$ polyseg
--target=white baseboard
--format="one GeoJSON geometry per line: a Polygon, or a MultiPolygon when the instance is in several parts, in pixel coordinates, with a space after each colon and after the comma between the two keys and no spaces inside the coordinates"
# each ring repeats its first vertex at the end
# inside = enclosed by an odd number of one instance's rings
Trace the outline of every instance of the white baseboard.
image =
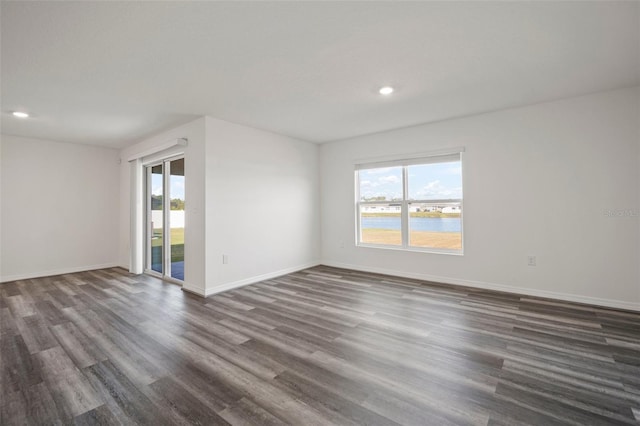
{"type": "Polygon", "coordinates": [[[22,274],[18,274],[9,276],[4,276],[0,277],[0,283],[4,283],[19,280],[31,279],[52,276],[86,271],[110,268],[121,266],[116,262],[112,263],[109,263],[76,267],[56,269],[56,270],[39,271],[22,274]]]}
{"type": "MultiPolygon", "coordinates": [[[[236,281],[223,284],[206,290],[204,296],[207,297],[219,293],[270,279],[320,265],[322,263],[318,261],[314,261],[284,269],[236,281]]],[[[189,289],[185,290],[200,294],[189,289]]]]}
{"type": "Polygon", "coordinates": [[[382,268],[348,264],[326,260],[320,263],[327,266],[388,275],[434,282],[498,291],[527,296],[533,296],[605,307],[634,311],[640,311],[640,303],[630,302],[612,299],[605,299],[529,288],[525,288],[493,283],[447,277],[382,268]]]}
{"type": "MultiPolygon", "coordinates": [[[[328,260],[311,262],[288,268],[224,284],[205,290],[187,283],[183,283],[183,289],[194,294],[204,297],[241,287],[320,265],[395,276],[421,280],[504,292],[522,295],[540,297],[559,300],[633,311],[640,311],[640,303],[629,302],[620,300],[599,298],[528,288],[517,287],[501,284],[432,275],[399,270],[342,263],[328,260]]],[[[115,262],[102,264],[43,271],[0,277],[0,283],[80,272],[117,267],[128,269],[128,267],[115,262]]]]}
{"type": "Polygon", "coordinates": [[[182,290],[202,297],[206,297],[205,292],[202,288],[198,287],[186,282],[182,282],[182,290]]]}

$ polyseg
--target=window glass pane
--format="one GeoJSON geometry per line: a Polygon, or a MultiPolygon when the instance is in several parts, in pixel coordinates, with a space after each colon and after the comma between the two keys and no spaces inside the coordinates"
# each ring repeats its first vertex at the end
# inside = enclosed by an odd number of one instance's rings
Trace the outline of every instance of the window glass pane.
{"type": "Polygon", "coordinates": [[[462,182],[461,161],[437,163],[408,166],[408,200],[437,200],[462,199],[462,182]]]}
{"type": "Polygon", "coordinates": [[[169,219],[171,236],[170,243],[171,273],[171,277],[184,281],[184,242],[185,220],[185,188],[184,165],[184,159],[170,161],[169,191],[170,207],[170,215],[169,219]]]}
{"type": "Polygon", "coordinates": [[[458,250],[462,250],[462,213],[460,203],[433,204],[423,203],[409,203],[409,245],[413,247],[434,248],[458,250]]]}
{"type": "Polygon", "coordinates": [[[162,165],[158,165],[151,168],[151,172],[150,176],[151,180],[150,186],[151,192],[150,196],[151,216],[151,269],[159,273],[163,273],[163,245],[164,241],[163,204],[163,169],[162,165]]]}
{"type": "Polygon", "coordinates": [[[402,175],[402,167],[384,167],[386,168],[364,169],[359,171],[359,191],[360,201],[397,201],[402,200],[403,196],[402,175]]]}
{"type": "Polygon", "coordinates": [[[388,203],[390,204],[361,205],[359,214],[360,216],[361,243],[373,244],[396,245],[402,245],[401,218],[401,210],[402,208],[400,203],[388,203]]]}

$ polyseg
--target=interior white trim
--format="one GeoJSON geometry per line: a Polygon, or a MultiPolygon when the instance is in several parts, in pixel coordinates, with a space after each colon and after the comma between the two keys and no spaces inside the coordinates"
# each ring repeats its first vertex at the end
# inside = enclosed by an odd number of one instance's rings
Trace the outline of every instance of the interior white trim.
{"type": "Polygon", "coordinates": [[[156,145],[151,148],[144,150],[134,154],[127,158],[128,162],[140,159],[148,156],[171,148],[175,146],[187,146],[188,141],[187,138],[176,138],[160,144],[156,145]]]}
{"type": "Polygon", "coordinates": [[[352,162],[357,169],[365,168],[386,167],[415,164],[416,163],[428,163],[431,158],[435,162],[444,162],[453,159],[457,156],[465,152],[465,146],[459,146],[457,147],[445,148],[434,150],[413,153],[389,155],[360,159],[356,159],[352,162]],[[445,159],[447,157],[453,157],[450,159],[445,159]]]}
{"type": "Polygon", "coordinates": [[[205,292],[205,290],[201,288],[191,284],[187,282],[182,282],[182,290],[202,297],[206,297],[205,292]]]}
{"type": "Polygon", "coordinates": [[[185,157],[185,150],[182,146],[177,146],[172,149],[168,149],[145,157],[140,159],[142,166],[146,167],[149,166],[153,166],[161,164],[166,161],[183,158],[185,157]]]}
{"type": "Polygon", "coordinates": [[[186,283],[182,286],[184,290],[206,297],[233,289],[256,283],[288,274],[320,265],[322,263],[318,261],[312,261],[300,265],[271,272],[224,284],[205,290],[203,295],[202,290],[191,286],[186,283]]]}
{"type": "Polygon", "coordinates": [[[627,302],[618,300],[597,298],[557,292],[517,287],[501,284],[471,280],[469,280],[418,273],[408,272],[398,270],[349,264],[326,260],[324,260],[320,263],[327,266],[388,275],[434,282],[505,292],[525,296],[532,296],[585,304],[597,307],[604,307],[620,309],[632,311],[640,311],[640,303],[627,302]]]}
{"type": "Polygon", "coordinates": [[[141,274],[144,270],[144,221],[143,214],[145,206],[144,193],[144,181],[143,168],[141,159],[137,159],[130,163],[130,252],[129,250],[130,259],[129,272],[136,274],[141,274]]]}
{"type": "Polygon", "coordinates": [[[35,272],[23,274],[18,274],[10,276],[4,276],[0,277],[0,283],[4,283],[19,280],[31,279],[66,274],[89,271],[92,270],[103,269],[117,267],[122,267],[116,262],[102,264],[74,267],[51,270],[35,272]]]}
{"type": "MultiPolygon", "coordinates": [[[[366,267],[327,260],[310,262],[300,265],[224,284],[206,291],[187,282],[183,283],[182,290],[204,297],[212,295],[295,272],[320,265],[388,275],[454,285],[500,291],[527,296],[541,297],[585,304],[640,312],[640,303],[627,302],[610,299],[595,298],[564,293],[516,287],[500,284],[415,273],[385,268],[366,267]]],[[[33,273],[0,277],[0,283],[5,283],[20,280],[30,279],[116,267],[127,268],[114,262],[103,264],[44,271],[33,273]]]]}

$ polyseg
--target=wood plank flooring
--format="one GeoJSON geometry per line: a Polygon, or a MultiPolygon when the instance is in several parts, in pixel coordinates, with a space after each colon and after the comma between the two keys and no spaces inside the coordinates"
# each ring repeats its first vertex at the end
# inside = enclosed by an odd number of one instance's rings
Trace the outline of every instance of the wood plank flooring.
{"type": "Polygon", "coordinates": [[[335,425],[623,425],[640,424],[640,314],[319,266],[203,299],[181,291],[179,287],[148,276],[135,276],[116,268],[0,284],[1,425],[74,424],[335,425]]]}

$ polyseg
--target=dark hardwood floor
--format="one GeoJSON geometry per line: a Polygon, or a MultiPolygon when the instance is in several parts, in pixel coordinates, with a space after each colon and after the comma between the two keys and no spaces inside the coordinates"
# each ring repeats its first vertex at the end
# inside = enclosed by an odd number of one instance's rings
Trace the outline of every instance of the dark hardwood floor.
{"type": "Polygon", "coordinates": [[[179,287],[147,276],[133,276],[118,268],[0,284],[1,336],[1,424],[168,424],[423,425],[511,425],[520,424],[557,425],[640,424],[640,314],[331,268],[321,266],[203,299],[181,291],[179,287]]]}

